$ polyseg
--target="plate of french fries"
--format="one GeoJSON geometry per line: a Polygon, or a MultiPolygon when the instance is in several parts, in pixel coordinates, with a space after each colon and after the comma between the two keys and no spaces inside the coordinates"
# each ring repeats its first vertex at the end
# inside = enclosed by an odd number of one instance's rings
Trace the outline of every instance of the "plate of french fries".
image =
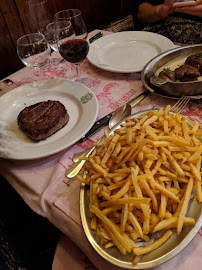
{"type": "Polygon", "coordinates": [[[198,231],[202,223],[202,189],[201,185],[202,167],[202,133],[199,129],[199,122],[193,123],[180,114],[171,113],[169,105],[164,109],[140,112],[132,115],[115,126],[109,133],[105,130],[105,139],[97,143],[95,152],[88,157],[84,169],[84,173],[77,175],[77,179],[81,181],[80,204],[80,210],[83,227],[87,237],[93,247],[104,259],[117,266],[129,269],[143,269],[157,266],[167,261],[179,253],[191,241],[198,231]]]}

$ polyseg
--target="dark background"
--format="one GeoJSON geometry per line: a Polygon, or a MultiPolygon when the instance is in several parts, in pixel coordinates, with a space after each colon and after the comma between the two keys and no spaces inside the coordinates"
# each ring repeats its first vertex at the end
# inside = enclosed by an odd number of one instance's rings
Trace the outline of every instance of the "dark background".
{"type": "MultiPolygon", "coordinates": [[[[0,80],[9,75],[13,73],[24,66],[18,58],[16,51],[16,42],[19,37],[29,32],[29,19],[26,13],[26,5],[25,7],[26,0],[0,0],[0,80]]],[[[88,31],[89,32],[95,29],[101,29],[109,23],[115,20],[123,17],[127,15],[132,14],[132,4],[134,0],[48,0],[51,15],[53,16],[57,11],[70,8],[76,8],[81,9],[84,20],[86,23],[88,31]]]]}
{"type": "Polygon", "coordinates": [[[0,270],[51,270],[55,251],[61,232],[46,219],[33,212],[2,175],[0,175],[0,270]]]}

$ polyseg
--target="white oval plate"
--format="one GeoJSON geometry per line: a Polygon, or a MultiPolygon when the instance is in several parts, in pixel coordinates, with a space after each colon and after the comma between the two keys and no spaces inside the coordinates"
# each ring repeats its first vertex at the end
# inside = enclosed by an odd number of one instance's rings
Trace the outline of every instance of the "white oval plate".
{"type": "Polygon", "coordinates": [[[153,58],[159,54],[163,52],[174,48],[175,47],[172,41],[165,37],[161,35],[154,33],[143,31],[128,31],[124,32],[120,32],[104,36],[95,41],[90,45],[90,49],[87,57],[90,63],[97,67],[108,71],[124,73],[136,72],[140,72],[146,64],[153,58]]]}
{"type": "MultiPolygon", "coordinates": [[[[156,267],[169,260],[175,256],[184,248],[185,248],[198,232],[201,226],[202,220],[202,204],[197,202],[195,197],[190,200],[188,210],[188,216],[194,218],[196,222],[194,226],[185,226],[182,231],[178,236],[176,230],[177,229],[171,229],[174,233],[165,243],[158,248],[149,253],[143,255],[139,263],[135,267],[132,263],[134,258],[134,254],[127,253],[126,255],[121,254],[116,246],[106,249],[103,247],[105,246],[100,244],[100,239],[97,234],[95,230],[91,230],[91,222],[89,204],[90,204],[89,195],[89,186],[82,183],[80,193],[80,212],[82,224],[86,235],[89,241],[93,247],[97,252],[102,257],[109,262],[119,267],[126,269],[146,269],[156,267]]],[[[110,130],[109,135],[113,134],[114,130],[120,128],[120,125],[125,122],[126,118],[121,122],[120,122],[110,130]]],[[[144,113],[149,112],[146,110],[141,112],[133,114],[127,118],[132,118],[137,117],[144,113]]]]}
{"type": "Polygon", "coordinates": [[[42,86],[38,88],[33,86],[33,83],[21,86],[7,93],[0,98],[0,128],[0,137],[8,134],[8,148],[1,144],[0,156],[7,158],[19,160],[42,158],[59,152],[69,147],[79,140],[91,128],[95,121],[98,113],[98,102],[93,92],[85,86],[79,83],[69,80],[47,80],[42,82],[42,86]],[[46,101],[48,100],[59,100],[65,107],[69,115],[69,123],[60,130],[48,138],[39,142],[35,142],[29,139],[19,128],[17,122],[17,115],[26,107],[41,101],[46,101]]]}

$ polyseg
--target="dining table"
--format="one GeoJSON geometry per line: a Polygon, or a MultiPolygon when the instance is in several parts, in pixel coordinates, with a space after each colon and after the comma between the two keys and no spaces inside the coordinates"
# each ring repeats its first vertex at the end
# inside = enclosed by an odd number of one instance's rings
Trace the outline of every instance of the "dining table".
{"type": "MultiPolygon", "coordinates": [[[[62,234],[57,246],[52,267],[53,270],[71,269],[85,269],[116,270],[121,269],[101,257],[94,249],[91,245],[86,236],[82,224],[80,214],[80,188],[81,184],[76,178],[68,179],[65,176],[65,172],[73,163],[72,159],[74,155],[90,147],[93,142],[98,141],[104,133],[103,127],[99,131],[86,140],[79,140],[72,145],[57,153],[45,157],[28,160],[20,160],[0,158],[0,172],[4,177],[22,198],[27,205],[37,214],[47,219],[62,232],[62,234]]],[[[108,71],[97,67],[92,64],[86,58],[80,65],[81,75],[76,78],[69,78],[69,73],[73,66],[69,63],[65,61],[61,61],[62,58],[58,52],[53,52],[48,63],[43,68],[44,75],[46,80],[73,80],[85,86],[95,94],[99,105],[97,120],[120,107],[134,97],[146,91],[141,80],[141,72],[124,73],[108,71]]],[[[183,250],[170,260],[154,268],[156,270],[168,269],[183,270],[193,269],[197,270],[201,269],[202,233],[202,226],[193,239],[183,250]]],[[[164,108],[169,104],[172,106],[176,103],[177,99],[157,94],[152,92],[132,109],[132,113],[153,109],[164,108]]],[[[40,72],[35,68],[25,67],[4,79],[10,79],[17,86],[21,86],[40,79],[40,72]]],[[[181,113],[194,121],[198,121],[202,126],[202,104],[201,100],[191,99],[181,113]]],[[[89,33],[90,38],[100,31],[105,35],[113,35],[113,33],[97,29],[89,33]]],[[[9,91],[13,91],[14,87],[10,86],[0,91],[0,95],[2,96],[9,91]]]]}

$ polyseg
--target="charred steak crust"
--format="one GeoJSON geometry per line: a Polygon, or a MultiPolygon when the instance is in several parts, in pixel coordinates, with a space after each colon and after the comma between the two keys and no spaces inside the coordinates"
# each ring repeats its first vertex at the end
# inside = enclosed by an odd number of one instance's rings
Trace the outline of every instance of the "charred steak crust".
{"type": "Polygon", "coordinates": [[[17,118],[17,122],[21,130],[28,136],[35,141],[39,141],[48,138],[67,124],[69,120],[69,116],[66,109],[63,104],[58,101],[47,100],[49,101],[40,102],[27,107],[20,112],[17,118]]]}

